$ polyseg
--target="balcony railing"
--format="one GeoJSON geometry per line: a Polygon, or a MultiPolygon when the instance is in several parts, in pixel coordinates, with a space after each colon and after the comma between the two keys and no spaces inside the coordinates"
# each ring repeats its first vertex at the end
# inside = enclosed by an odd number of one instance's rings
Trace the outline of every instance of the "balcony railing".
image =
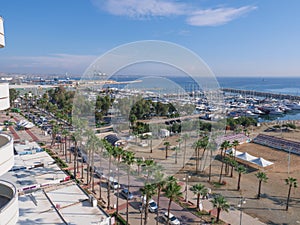
{"type": "Polygon", "coordinates": [[[13,142],[13,138],[9,135],[5,134],[1,133],[3,134],[0,134],[0,176],[5,173],[12,168],[12,167],[14,163],[14,159],[13,142]]]}
{"type": "Polygon", "coordinates": [[[3,225],[15,225],[18,220],[19,215],[18,206],[18,197],[16,189],[14,185],[8,181],[0,180],[0,196],[9,200],[7,202],[5,201],[3,205],[0,205],[0,224],[3,225]]]}

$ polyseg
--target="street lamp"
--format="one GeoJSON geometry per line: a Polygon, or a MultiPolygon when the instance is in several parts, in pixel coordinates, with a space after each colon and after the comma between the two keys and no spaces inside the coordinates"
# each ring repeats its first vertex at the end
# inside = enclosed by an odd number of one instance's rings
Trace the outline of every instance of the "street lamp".
{"type": "Polygon", "coordinates": [[[242,225],[242,215],[243,205],[246,204],[246,199],[241,196],[239,202],[237,206],[239,207],[240,211],[240,225],[242,225]]]}
{"type": "Polygon", "coordinates": [[[192,178],[191,177],[190,175],[186,174],[186,178],[185,176],[183,179],[185,182],[185,201],[188,202],[188,195],[187,197],[188,193],[188,179],[192,178]]]}

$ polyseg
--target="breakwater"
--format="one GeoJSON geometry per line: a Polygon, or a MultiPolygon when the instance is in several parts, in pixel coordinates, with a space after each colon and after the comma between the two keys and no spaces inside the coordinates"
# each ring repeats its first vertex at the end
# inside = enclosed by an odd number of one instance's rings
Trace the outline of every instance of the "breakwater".
{"type": "Polygon", "coordinates": [[[268,92],[263,92],[251,90],[246,90],[227,88],[222,88],[222,90],[223,92],[239,94],[243,95],[261,97],[268,98],[283,99],[287,99],[296,101],[300,101],[300,96],[287,94],[274,93],[268,92]]]}

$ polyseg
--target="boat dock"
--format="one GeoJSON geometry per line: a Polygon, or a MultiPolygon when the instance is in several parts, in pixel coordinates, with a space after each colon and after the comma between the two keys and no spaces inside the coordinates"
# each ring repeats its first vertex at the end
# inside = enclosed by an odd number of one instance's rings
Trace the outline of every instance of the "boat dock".
{"type": "Polygon", "coordinates": [[[252,96],[269,98],[282,99],[287,99],[291,100],[300,101],[300,96],[287,94],[275,93],[267,92],[263,92],[251,90],[246,90],[227,88],[222,88],[222,91],[225,92],[230,93],[234,93],[244,95],[252,96]]]}

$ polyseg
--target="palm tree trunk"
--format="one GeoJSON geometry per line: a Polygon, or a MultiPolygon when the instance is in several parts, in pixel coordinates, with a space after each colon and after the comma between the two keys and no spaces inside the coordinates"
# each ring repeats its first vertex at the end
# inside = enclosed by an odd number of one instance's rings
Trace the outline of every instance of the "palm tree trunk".
{"type": "Polygon", "coordinates": [[[197,197],[197,206],[196,206],[198,210],[200,210],[199,206],[200,198],[200,194],[198,192],[197,197]]]}
{"type": "Polygon", "coordinates": [[[168,213],[167,224],[169,224],[169,219],[170,211],[172,200],[172,198],[170,198],[168,206],[168,213]]]}
{"type": "MultiPolygon", "coordinates": [[[[117,188],[117,200],[116,207],[117,205],[116,212],[118,216],[119,199],[119,188],[117,188]]],[[[119,185],[120,173],[119,168],[120,162],[120,158],[118,158],[117,169],[118,167],[118,174],[117,181],[119,185]]]]}
{"type": "Polygon", "coordinates": [[[292,185],[289,186],[287,201],[286,206],[286,211],[288,211],[289,205],[290,196],[292,185]]]}
{"type": "Polygon", "coordinates": [[[216,220],[217,224],[219,221],[221,210],[221,208],[217,208],[217,222],[216,220]]]}
{"type": "Polygon", "coordinates": [[[95,151],[93,148],[92,157],[92,163],[91,167],[92,165],[91,175],[90,176],[92,180],[92,192],[95,192],[94,185],[94,153],[95,155],[94,151],[95,151]]]}
{"type": "Polygon", "coordinates": [[[241,178],[241,173],[239,173],[238,180],[238,184],[237,189],[239,192],[240,188],[240,184],[241,178]]]}
{"type": "Polygon", "coordinates": [[[159,211],[160,202],[161,186],[159,185],[157,190],[158,190],[157,205],[157,210],[156,214],[157,218],[156,221],[156,225],[158,225],[159,211]]]}
{"type": "Polygon", "coordinates": [[[184,150],[183,163],[183,169],[185,167],[186,153],[186,138],[185,140],[185,146],[184,150]]]}
{"type": "Polygon", "coordinates": [[[110,176],[111,162],[111,155],[109,155],[109,170],[108,168],[109,173],[107,185],[108,185],[107,188],[107,195],[108,203],[107,208],[110,209],[110,181],[109,180],[110,176]]]}
{"type": "Polygon", "coordinates": [[[260,199],[261,191],[261,185],[262,181],[260,179],[259,182],[258,193],[257,198],[260,199]]]}
{"type": "MultiPolygon", "coordinates": [[[[129,212],[128,198],[126,200],[127,205],[126,203],[126,224],[128,225],[129,218],[129,214],[128,210],[129,212]]],[[[128,186],[127,188],[129,193],[130,191],[130,167],[128,164],[128,169],[127,173],[128,177],[127,176],[128,180],[128,186]]]]}
{"type": "Polygon", "coordinates": [[[149,196],[146,196],[146,199],[145,212],[144,225],[147,225],[148,219],[148,212],[149,200],[149,196]]]}

